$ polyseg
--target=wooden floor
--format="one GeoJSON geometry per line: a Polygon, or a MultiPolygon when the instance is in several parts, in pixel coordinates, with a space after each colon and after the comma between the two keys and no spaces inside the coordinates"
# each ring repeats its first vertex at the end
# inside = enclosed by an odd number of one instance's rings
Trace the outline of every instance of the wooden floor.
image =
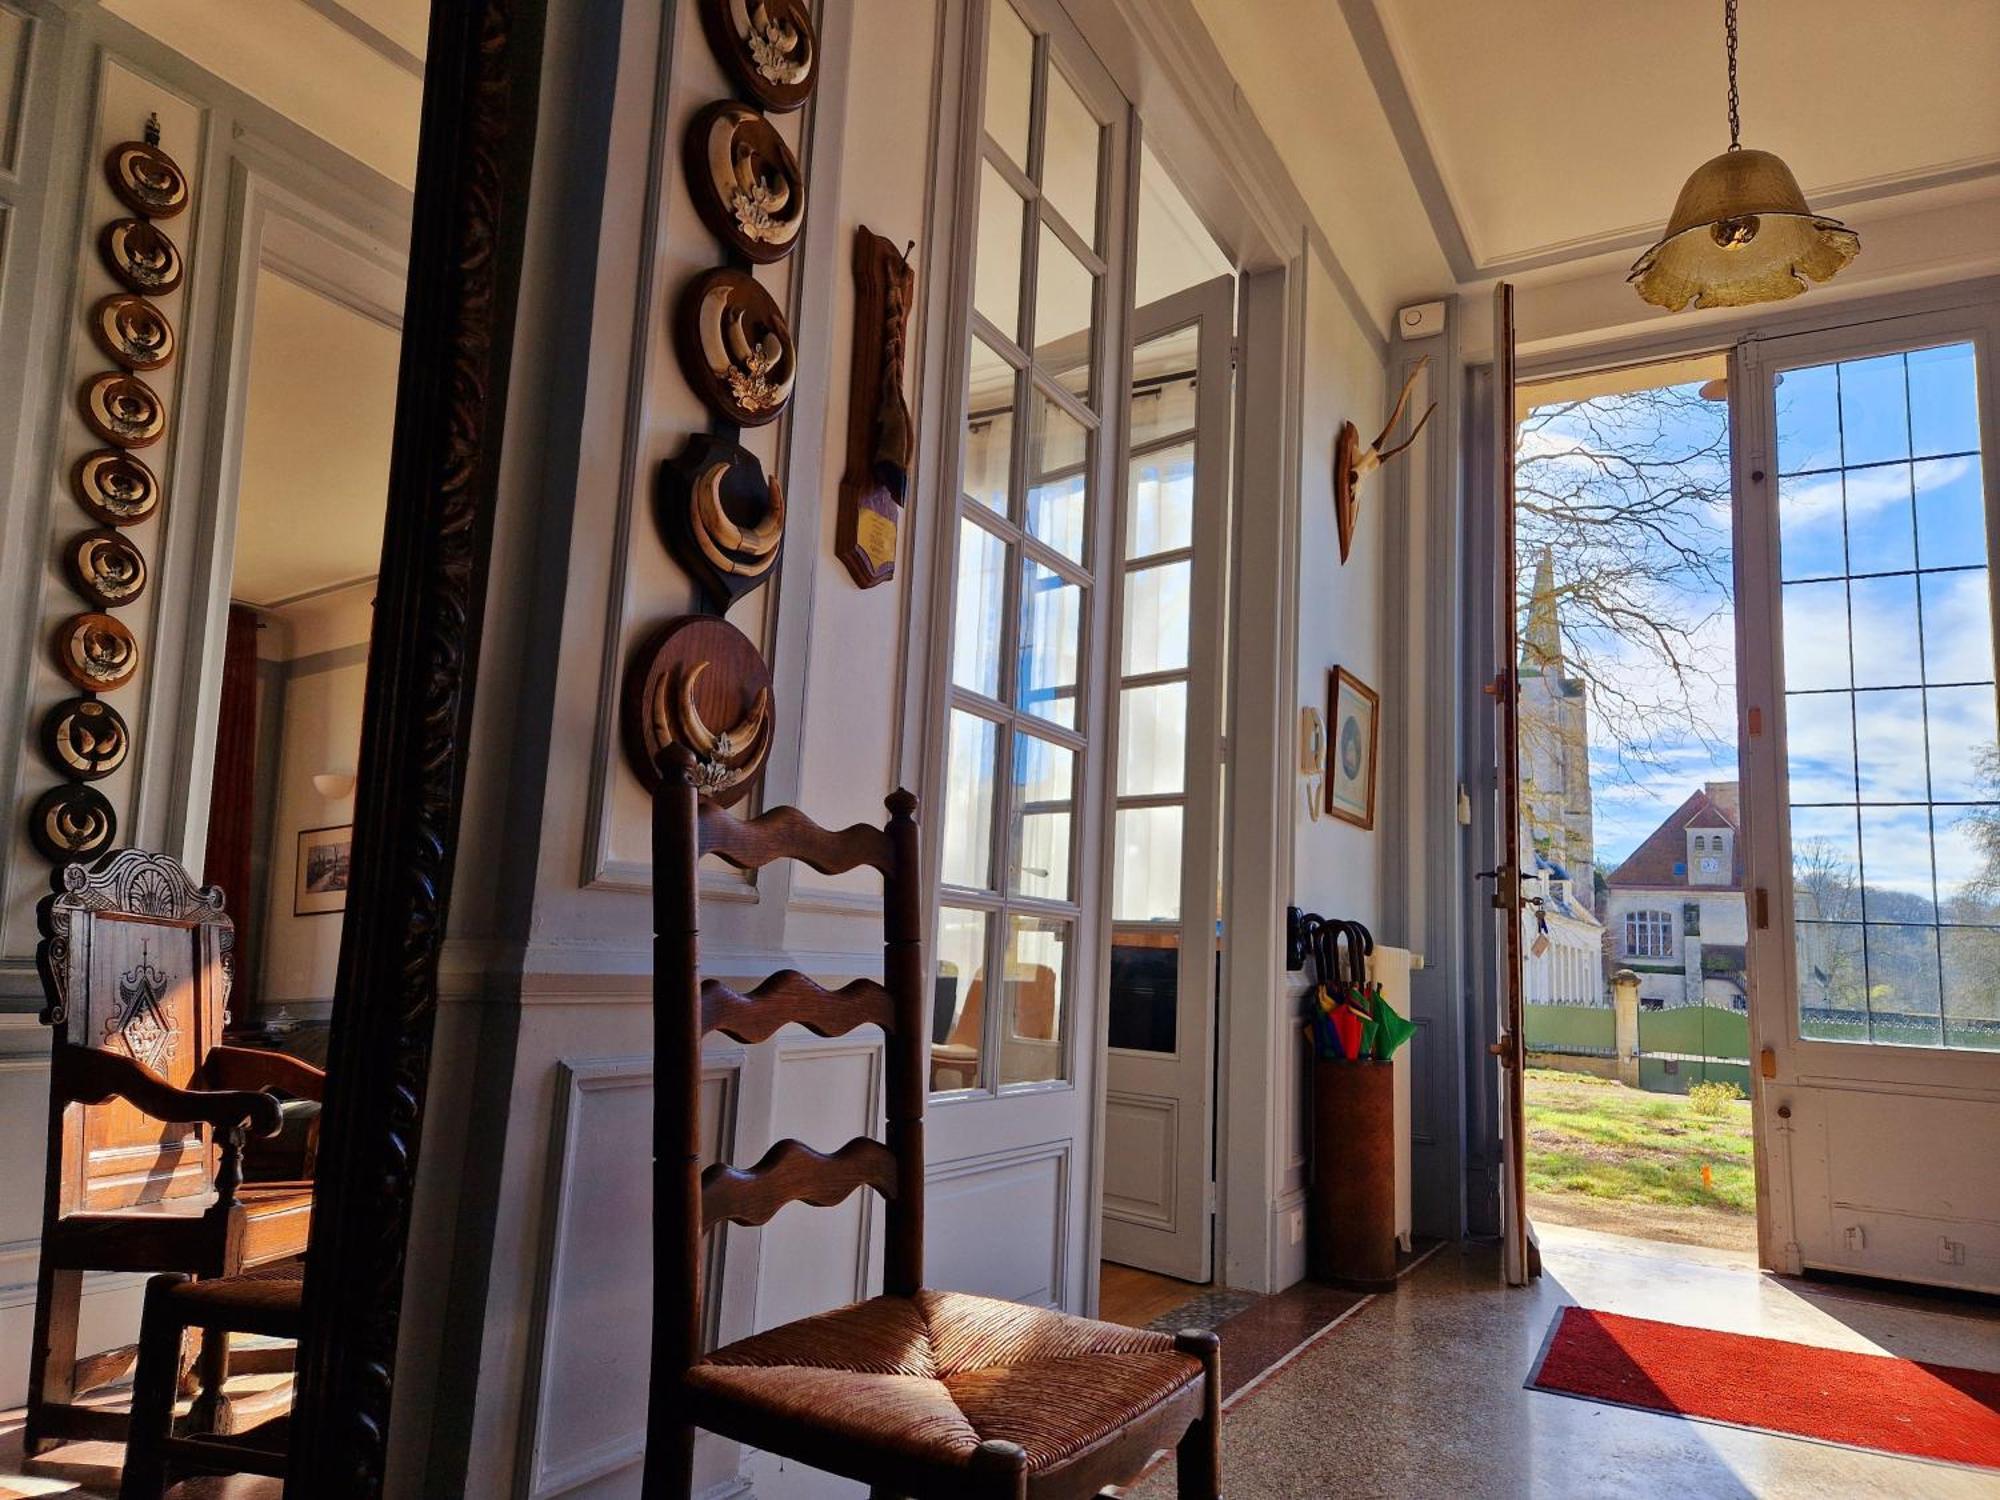
{"type": "Polygon", "coordinates": [[[1188,1282],[1108,1261],[1101,1263],[1099,1316],[1102,1320],[1131,1327],[1143,1327],[1209,1289],[1208,1285],[1188,1282]]]}

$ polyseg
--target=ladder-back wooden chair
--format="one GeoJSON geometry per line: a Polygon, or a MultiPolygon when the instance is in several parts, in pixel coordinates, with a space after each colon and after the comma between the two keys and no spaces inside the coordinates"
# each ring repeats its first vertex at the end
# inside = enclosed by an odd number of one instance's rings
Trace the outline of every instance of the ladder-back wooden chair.
{"type": "MultiPolygon", "coordinates": [[[[324,1074],[294,1058],[220,1045],[230,987],[233,929],[218,888],[199,889],[176,859],[128,848],[58,870],[55,892],[41,903],[38,961],[47,1003],[42,1018],[53,1030],[43,1225],[24,1445],[30,1456],[66,1439],[119,1440],[126,1434],[123,1412],[79,1404],[77,1397],[122,1377],[133,1365],[133,1348],[77,1358],[82,1281],[86,1271],[163,1272],[214,1278],[302,1254],[310,1225],[310,1182],[242,1184],[245,1134],[274,1135],[280,1124],[280,1103],[267,1089],[318,1098],[324,1074]]],[[[226,1335],[203,1342],[203,1387],[219,1393],[228,1365],[226,1335]]]]}
{"type": "Polygon", "coordinates": [[[654,802],[656,1051],[653,1367],[644,1494],[647,1500],[688,1495],[697,1428],[873,1485],[876,1495],[985,1500],[1090,1496],[1137,1473],[1153,1453],[1177,1444],[1180,1496],[1212,1500],[1219,1494],[1219,1342],[1210,1331],[1167,1336],[965,1293],[926,1290],[923,1283],[926,982],[915,797],[901,790],[888,797],[889,823],[830,832],[788,807],[742,822],[698,796],[688,753],[670,746],[654,802]],[[747,1170],[722,1162],[701,1169],[699,1105],[702,1037],[715,1030],[747,1045],[764,1042],[789,1021],[825,1037],[873,1023],[885,1032],[886,1139],[856,1138],[829,1156],[787,1139],[747,1170]],[[885,983],[858,979],[831,993],[795,970],[780,971],[745,994],[700,975],[697,864],[708,853],[746,871],[786,857],[831,875],[870,865],[884,877],[885,983]],[[884,1295],[779,1327],[703,1354],[701,1268],[704,1231],[724,1222],[758,1226],[791,1201],[829,1207],[864,1187],[886,1200],[884,1295]]]}

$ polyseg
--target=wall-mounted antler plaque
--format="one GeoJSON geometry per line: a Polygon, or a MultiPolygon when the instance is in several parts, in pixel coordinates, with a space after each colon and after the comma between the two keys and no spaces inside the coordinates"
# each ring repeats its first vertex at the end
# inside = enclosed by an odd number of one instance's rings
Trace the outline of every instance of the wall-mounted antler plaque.
{"type": "Polygon", "coordinates": [[[149,572],[142,552],[116,530],[98,529],[80,533],[65,546],[63,556],[67,577],[80,595],[99,609],[117,608],[136,600],[145,588],[149,572]]]}
{"type": "Polygon", "coordinates": [[[115,772],[127,759],[130,747],[129,733],[121,715],[110,705],[94,697],[73,697],[56,704],[43,719],[42,748],[51,765],[67,777],[83,781],[98,780],[115,772]]]}
{"type": "Polygon", "coordinates": [[[137,669],[139,657],[135,638],[124,624],[109,614],[90,612],[72,616],[58,627],[55,637],[57,664],[67,679],[85,692],[106,692],[125,685],[137,669]]]}
{"type": "Polygon", "coordinates": [[[90,317],[90,327],[93,338],[106,357],[132,371],[156,371],[170,362],[175,354],[175,337],[171,324],[153,303],[138,294],[113,294],[98,301],[90,317]]]}
{"type": "Polygon", "coordinates": [[[1337,437],[1334,465],[1335,506],[1340,559],[1343,564],[1348,560],[1359,517],[1358,486],[1361,479],[1410,447],[1438,407],[1434,400],[1403,441],[1384,450],[1383,445],[1395,431],[1406,408],[1413,387],[1430,359],[1426,355],[1413,367],[1379,436],[1363,450],[1357,429],[1351,421],[1343,423],[1337,437]]]}
{"type": "Polygon", "coordinates": [[[805,104],[817,83],[817,35],[807,0],[700,0],[700,17],[712,51],[739,89],[764,109],[781,114],[795,110],[805,104]]]}
{"type": "Polygon", "coordinates": [[[754,263],[771,263],[791,253],[803,228],[806,206],[806,185],[795,155],[767,118],[739,102],[724,100],[705,106],[692,120],[684,143],[684,168],[691,198],[706,226],[724,242],[754,263]]]}
{"type": "Polygon", "coordinates": [[[74,489],[79,504],[94,519],[109,527],[135,526],[153,514],[161,498],[159,483],[150,468],[135,455],[116,449],[100,449],[84,455],[74,472],[74,489]]]}
{"type": "Polygon", "coordinates": [[[914,290],[914,269],[890,241],[862,226],[857,228],[852,261],[857,293],[850,379],[846,464],[840,490],[835,552],[860,587],[872,587],[892,578],[898,549],[898,521],[907,492],[914,450],[914,431],[903,389],[906,328],[914,290]]]}
{"type": "Polygon", "coordinates": [[[173,241],[160,229],[143,219],[127,217],[112,221],[100,232],[99,247],[101,258],[111,275],[132,292],[153,296],[168,295],[180,285],[183,275],[183,260],[173,241]]]}
{"type": "Polygon", "coordinates": [[[165,409],[156,393],[138,376],[116,371],[96,375],[84,387],[78,396],[84,421],[101,440],[123,448],[142,448],[157,442],[165,433],[165,409]]]}
{"type": "Polygon", "coordinates": [[[634,656],[625,680],[622,709],[626,750],[636,773],[649,790],[657,786],[659,753],[670,744],[683,744],[695,757],[699,789],[719,804],[730,805],[745,796],[769,752],[774,728],[770,673],[753,643],[734,627],[714,616],[685,616],[670,622],[634,656]]]}
{"type": "Polygon", "coordinates": [[[776,419],[790,402],[796,373],[795,349],[786,320],[770,294],[748,273],[729,268],[718,268],[701,274],[682,292],[676,316],[676,349],[686,378],[704,402],[723,419],[744,426],[764,425],[776,419]]]}
{"type": "Polygon", "coordinates": [[[666,547],[723,610],[767,579],[780,557],[785,523],[785,498],[778,479],[767,479],[757,458],[742,447],[706,434],[690,435],[680,452],[661,466],[655,513],[666,547]]]}
{"type": "Polygon", "coordinates": [[[106,174],[114,194],[134,213],[153,219],[172,218],[186,209],[189,199],[188,181],[176,162],[153,141],[127,141],[112,147],[106,158],[106,174]]]}
{"type": "Polygon", "coordinates": [[[90,858],[110,846],[116,836],[117,820],[111,804],[96,788],[78,783],[66,783],[49,789],[37,800],[31,814],[29,828],[31,840],[42,856],[57,864],[90,858]]]}

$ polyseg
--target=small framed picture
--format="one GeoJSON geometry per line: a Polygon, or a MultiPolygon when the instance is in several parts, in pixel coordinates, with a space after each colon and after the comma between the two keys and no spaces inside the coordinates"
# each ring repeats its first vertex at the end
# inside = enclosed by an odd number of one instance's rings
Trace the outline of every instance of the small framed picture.
{"type": "Polygon", "coordinates": [[[294,904],[294,916],[344,912],[349,884],[352,824],[300,831],[298,836],[294,904]]]}
{"type": "Polygon", "coordinates": [[[1330,758],[1326,777],[1326,804],[1329,814],[1360,827],[1372,830],[1375,818],[1379,707],[1379,695],[1343,668],[1335,668],[1329,675],[1330,758]]]}

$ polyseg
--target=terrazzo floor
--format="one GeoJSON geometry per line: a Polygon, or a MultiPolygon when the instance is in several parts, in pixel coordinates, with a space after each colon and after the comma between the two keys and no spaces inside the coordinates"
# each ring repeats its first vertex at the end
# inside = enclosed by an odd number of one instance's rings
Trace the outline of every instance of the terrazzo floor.
{"type": "MultiPolygon", "coordinates": [[[[1505,1288],[1493,1245],[1448,1244],[1414,1267],[1395,1293],[1368,1298],[1307,1283],[1253,1303],[1221,1322],[1225,1357],[1225,1494],[1232,1499],[1381,1496],[1711,1500],[1711,1496],[1784,1500],[2000,1500],[2000,1475],[1599,1404],[1524,1387],[1559,1308],[1569,1304],[1826,1346],[1983,1368],[2000,1368],[2000,1310],[1993,1305],[1762,1276],[1735,1256],[1545,1225],[1540,1232],[1546,1274],[1529,1289],[1505,1288]]],[[[19,1412],[0,1414],[0,1500],[110,1500],[116,1493],[120,1447],[77,1443],[24,1471],[19,1456],[19,1412]]],[[[278,1500],[277,1480],[233,1477],[189,1481],[173,1500],[278,1500]]],[[[1171,1500],[1175,1487],[1170,1463],[1125,1492],[1136,1500],[1171,1500]]]]}
{"type": "MultiPolygon", "coordinates": [[[[1524,1385],[1557,1311],[1569,1304],[1814,1344],[1983,1368],[2000,1368],[2000,1312],[1987,1304],[1807,1283],[1762,1275],[1731,1256],[1548,1226],[1541,1235],[1545,1275],[1528,1289],[1505,1288],[1494,1245],[1446,1245],[1391,1293],[1367,1300],[1280,1368],[1232,1394],[1224,1426],[1225,1494],[1230,1497],[1414,1496],[1709,1500],[1714,1497],[1964,1500],[2000,1498],[2000,1474],[1844,1448],[1532,1391],[1524,1385]]],[[[1170,1464],[1127,1491],[1139,1500],[1167,1500],[1175,1490],[1170,1464]]]]}

